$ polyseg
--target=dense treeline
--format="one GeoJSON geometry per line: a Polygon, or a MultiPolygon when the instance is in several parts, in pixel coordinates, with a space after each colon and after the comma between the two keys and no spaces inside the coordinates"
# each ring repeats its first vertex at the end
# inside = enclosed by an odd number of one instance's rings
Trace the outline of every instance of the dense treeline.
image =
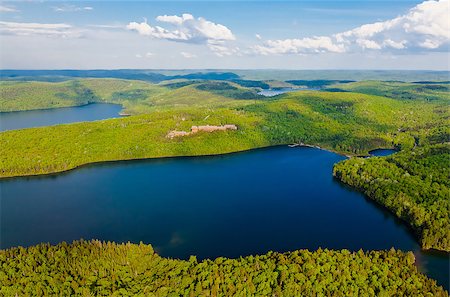
{"type": "Polygon", "coordinates": [[[286,82],[294,85],[299,86],[316,89],[320,89],[330,85],[338,84],[342,84],[354,82],[353,80],[287,80],[286,82]]]}
{"type": "Polygon", "coordinates": [[[241,86],[249,88],[254,88],[269,89],[270,87],[271,86],[267,83],[263,81],[251,80],[233,79],[232,82],[233,82],[240,85],[241,86]]]}
{"type": "MultiPolygon", "coordinates": [[[[84,164],[101,161],[174,156],[187,156],[226,153],[279,144],[302,143],[314,145],[351,155],[366,154],[370,149],[395,146],[401,149],[413,148],[417,137],[424,135],[434,127],[442,126],[448,111],[436,112],[437,105],[429,102],[402,102],[393,99],[353,93],[335,93],[304,91],[282,95],[278,98],[253,101],[228,99],[224,97],[215,98],[208,92],[189,85],[162,95],[155,96],[166,102],[153,101],[159,107],[149,114],[109,120],[11,131],[0,133],[0,177],[40,174],[68,170],[84,164]],[[170,140],[165,137],[172,130],[188,131],[193,125],[209,125],[236,124],[239,130],[220,133],[199,133],[186,137],[170,140]],[[183,107],[194,101],[198,102],[190,108],[183,107]]],[[[446,132],[442,131],[434,137],[445,138],[446,132]]],[[[130,97],[139,97],[142,93],[130,93],[130,97]]],[[[92,85],[100,81],[89,81],[92,85]]]]}
{"type": "Polygon", "coordinates": [[[240,86],[234,83],[222,81],[178,81],[161,84],[155,84],[139,81],[112,79],[79,79],[70,81],[54,82],[26,82],[0,81],[0,112],[55,108],[77,106],[93,103],[114,103],[123,105],[125,113],[132,114],[148,113],[160,109],[184,107],[213,107],[233,105],[243,105],[252,103],[254,99],[261,99],[265,97],[257,94],[254,89],[240,86]]]}
{"type": "Polygon", "coordinates": [[[78,78],[109,78],[146,81],[156,83],[176,79],[194,79],[217,80],[226,80],[239,79],[240,76],[231,72],[214,72],[210,71],[191,73],[184,71],[155,71],[130,69],[122,69],[118,70],[4,70],[0,71],[0,77],[2,80],[19,81],[63,81],[78,78]],[[180,72],[184,74],[179,74],[180,72]]]}
{"type": "Polygon", "coordinates": [[[204,82],[196,85],[197,90],[208,91],[217,95],[229,98],[238,99],[264,99],[265,97],[257,94],[256,90],[246,88],[238,87],[228,82],[221,82],[210,81],[204,82]]]}
{"type": "Polygon", "coordinates": [[[408,222],[413,229],[418,233],[422,247],[426,249],[432,248],[441,250],[450,251],[450,219],[449,215],[450,203],[450,182],[448,178],[450,173],[450,146],[446,144],[437,144],[403,151],[388,157],[379,157],[366,159],[360,158],[353,158],[336,164],[334,168],[334,175],[343,182],[361,190],[371,198],[388,208],[400,218],[408,222]]]}
{"type": "Polygon", "coordinates": [[[37,295],[80,296],[169,296],[448,296],[447,292],[433,280],[420,273],[414,263],[414,256],[411,252],[405,253],[393,249],[389,251],[353,252],[346,250],[336,251],[320,249],[314,252],[303,250],[286,253],[270,252],[264,255],[249,256],[236,259],[221,258],[199,261],[192,255],[189,260],[179,260],[159,257],[149,244],[119,244],[96,241],[78,241],[71,244],[62,243],[55,246],[43,244],[27,248],[14,248],[0,251],[0,295],[9,296],[37,295]]]}
{"type": "Polygon", "coordinates": [[[17,111],[66,107],[83,105],[96,102],[103,102],[118,103],[126,106],[129,99],[126,95],[130,92],[137,90],[151,94],[165,91],[165,88],[155,85],[138,81],[130,81],[114,79],[81,79],[59,82],[10,82],[0,81],[0,112],[17,111]],[[124,96],[116,96],[121,93],[124,96]]]}
{"type": "Polygon", "coordinates": [[[445,101],[449,99],[450,86],[445,82],[440,83],[436,82],[409,83],[394,81],[361,81],[359,82],[354,82],[335,85],[329,88],[335,91],[338,90],[356,92],[373,95],[381,96],[385,96],[390,98],[406,100],[442,101],[445,101]]]}

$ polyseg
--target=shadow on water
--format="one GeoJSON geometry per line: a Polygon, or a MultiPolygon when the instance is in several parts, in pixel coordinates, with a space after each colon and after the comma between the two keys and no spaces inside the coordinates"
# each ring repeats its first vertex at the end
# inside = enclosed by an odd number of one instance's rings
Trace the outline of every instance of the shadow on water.
{"type": "Polygon", "coordinates": [[[152,244],[160,255],[185,259],[194,254],[200,259],[222,256],[233,257],[265,253],[270,250],[281,252],[305,248],[313,250],[320,248],[359,250],[376,250],[393,248],[415,252],[419,268],[448,289],[448,257],[421,251],[410,230],[394,216],[361,194],[341,184],[332,177],[332,166],[345,158],[330,152],[304,147],[295,148],[275,147],[234,154],[208,157],[157,159],[134,162],[105,163],[87,166],[63,174],[0,180],[2,227],[0,237],[0,248],[32,245],[42,242],[58,243],[82,238],[108,240],[119,242],[143,242],[152,244]]]}

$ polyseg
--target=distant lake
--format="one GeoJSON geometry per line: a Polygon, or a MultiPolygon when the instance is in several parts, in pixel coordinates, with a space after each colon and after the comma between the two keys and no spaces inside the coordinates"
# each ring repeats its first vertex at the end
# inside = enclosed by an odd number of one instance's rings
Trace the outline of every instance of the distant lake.
{"type": "Polygon", "coordinates": [[[62,174],[0,180],[1,224],[0,247],[28,246],[43,242],[56,243],[80,238],[151,243],[160,255],[185,259],[195,254],[200,259],[222,256],[233,257],[265,253],[272,250],[281,252],[307,248],[313,250],[320,248],[360,250],[375,250],[395,248],[414,252],[420,269],[449,289],[448,255],[422,252],[415,239],[404,223],[359,193],[341,184],[332,177],[333,164],[344,159],[341,155],[312,148],[302,147],[295,148],[277,147],[214,157],[180,158],[108,163],[87,166],[62,174]]]}
{"type": "Polygon", "coordinates": [[[264,89],[258,92],[259,95],[262,95],[267,97],[271,97],[282,94],[287,92],[303,90],[306,90],[306,88],[279,88],[275,89],[264,89]]]}
{"type": "Polygon", "coordinates": [[[376,149],[369,152],[369,154],[373,156],[388,156],[392,154],[397,152],[396,150],[392,149],[376,149]]]}
{"type": "Polygon", "coordinates": [[[92,121],[118,117],[120,117],[119,112],[121,111],[122,107],[116,104],[95,103],[82,106],[38,110],[9,112],[4,112],[0,113],[0,131],[53,125],[87,121],[92,121]]]}

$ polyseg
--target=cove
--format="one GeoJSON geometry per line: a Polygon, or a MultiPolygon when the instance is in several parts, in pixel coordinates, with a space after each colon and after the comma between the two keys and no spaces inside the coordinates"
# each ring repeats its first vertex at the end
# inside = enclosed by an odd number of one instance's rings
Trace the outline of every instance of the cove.
{"type": "Polygon", "coordinates": [[[360,250],[398,249],[414,252],[420,269],[448,290],[448,255],[423,252],[408,228],[391,214],[357,192],[343,185],[332,177],[332,165],[345,157],[330,152],[306,147],[276,147],[245,152],[211,157],[161,159],[97,164],[56,175],[8,179],[0,181],[1,226],[0,247],[28,246],[43,242],[55,243],[83,238],[124,242],[128,241],[150,243],[160,255],[185,259],[194,254],[200,259],[222,256],[233,257],[265,253],[270,250],[281,252],[305,248],[313,250],[319,248],[360,250]]]}
{"type": "Polygon", "coordinates": [[[104,103],[94,103],[81,106],[27,111],[5,112],[0,113],[0,131],[10,130],[53,125],[87,121],[92,121],[120,117],[119,113],[122,109],[121,105],[104,103]]]}

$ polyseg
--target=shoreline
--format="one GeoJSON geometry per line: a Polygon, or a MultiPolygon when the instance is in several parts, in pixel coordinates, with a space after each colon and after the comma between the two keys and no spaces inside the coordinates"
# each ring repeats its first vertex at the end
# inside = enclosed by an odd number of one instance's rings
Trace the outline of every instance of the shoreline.
{"type": "MultiPolygon", "coordinates": [[[[83,107],[94,104],[107,104],[118,105],[122,107],[122,108],[121,112],[123,109],[123,105],[121,104],[104,101],[98,102],[90,102],[83,104],[66,106],[50,107],[46,108],[28,109],[20,110],[4,111],[0,111],[0,114],[11,113],[27,112],[38,111],[44,111],[57,110],[66,108],[83,107]]],[[[120,111],[119,114],[120,116],[120,111]]],[[[29,127],[32,128],[34,127],[29,127]]]]}
{"type": "MultiPolygon", "coordinates": [[[[5,180],[14,179],[39,177],[50,176],[54,176],[60,174],[66,173],[80,168],[93,165],[92,166],[111,163],[130,162],[137,161],[154,160],[173,159],[196,158],[202,158],[236,154],[239,153],[250,152],[254,150],[267,149],[281,147],[286,146],[290,147],[290,144],[278,144],[276,145],[264,146],[241,150],[235,151],[212,154],[190,155],[167,156],[153,157],[136,158],[126,159],[120,159],[97,161],[81,164],[72,168],[57,171],[53,172],[34,174],[17,175],[9,176],[0,176],[0,181],[5,180]]],[[[360,155],[351,155],[318,146],[307,144],[296,144],[295,148],[296,147],[305,147],[322,150],[342,156],[348,158],[354,157],[358,157],[360,155]]]]}
{"type": "Polygon", "coordinates": [[[377,207],[390,214],[403,225],[405,226],[414,238],[418,245],[421,251],[432,254],[437,254],[441,255],[450,256],[450,250],[446,250],[438,249],[432,247],[427,249],[422,247],[421,240],[421,234],[419,233],[419,229],[415,229],[408,221],[402,218],[397,216],[394,211],[390,209],[385,205],[381,203],[374,199],[364,192],[364,190],[360,188],[351,186],[348,184],[342,181],[332,173],[334,179],[342,185],[347,188],[362,194],[364,198],[370,203],[374,204],[377,207]]]}

